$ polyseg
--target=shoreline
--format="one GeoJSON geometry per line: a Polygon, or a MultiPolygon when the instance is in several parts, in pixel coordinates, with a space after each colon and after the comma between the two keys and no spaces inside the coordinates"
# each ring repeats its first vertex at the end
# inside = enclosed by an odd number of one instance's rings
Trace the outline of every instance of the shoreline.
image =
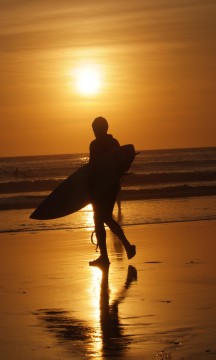
{"type": "MultiPolygon", "coordinates": [[[[216,196],[210,196],[208,197],[198,197],[179,199],[161,199],[148,200],[122,201],[119,208],[116,203],[113,213],[114,217],[122,226],[127,227],[135,225],[156,224],[208,220],[216,219],[216,196]]],[[[29,218],[34,209],[35,208],[25,209],[13,209],[0,211],[1,227],[0,233],[4,233],[11,232],[16,233],[16,231],[21,232],[28,232],[44,230],[59,230],[82,229],[93,229],[93,214],[91,204],[77,212],[61,218],[50,220],[34,220],[29,218]]]]}
{"type": "MultiPolygon", "coordinates": [[[[35,229],[36,230],[30,229],[26,229],[24,230],[20,229],[4,230],[0,231],[0,235],[3,234],[10,234],[10,233],[14,234],[19,233],[17,234],[26,233],[35,233],[42,232],[42,233],[47,231],[51,232],[68,231],[88,231],[92,232],[93,226],[74,227],[68,226],[70,227],[60,228],[57,229],[53,228],[35,229]]],[[[137,223],[125,224],[121,225],[122,228],[139,227],[151,226],[156,225],[154,226],[160,225],[179,224],[183,224],[197,222],[209,222],[216,221],[216,216],[215,218],[203,219],[193,219],[185,220],[167,221],[143,223],[137,223]]],[[[105,226],[106,230],[110,231],[106,224],[105,226]]]]}
{"type": "Polygon", "coordinates": [[[136,244],[138,254],[128,262],[120,243],[107,231],[108,250],[111,262],[108,278],[102,276],[101,271],[88,266],[88,262],[98,256],[89,240],[90,230],[83,229],[28,233],[0,234],[0,265],[1,269],[0,282],[1,308],[0,345],[2,358],[13,360],[58,360],[81,359],[85,358],[101,360],[105,358],[143,359],[194,360],[213,359],[216,355],[215,337],[216,307],[215,303],[216,291],[216,264],[215,255],[216,245],[214,237],[216,229],[216,220],[178,223],[150,224],[126,227],[125,231],[132,243],[136,244]]]}
{"type": "MultiPolygon", "coordinates": [[[[151,224],[169,224],[181,222],[186,223],[190,221],[211,220],[216,219],[216,197],[198,197],[179,199],[151,200],[141,201],[143,200],[129,201],[125,201],[121,203],[121,207],[120,210],[116,203],[113,213],[114,217],[123,227],[127,228],[133,226],[151,224]]],[[[48,230],[62,230],[85,229],[93,231],[94,226],[93,219],[93,213],[91,205],[90,205],[77,212],[61,218],[49,220],[39,220],[29,219],[30,215],[34,209],[26,209],[8,210],[0,211],[1,227],[0,233],[14,233],[37,232],[41,230],[45,233],[48,230]]]]}
{"type": "MultiPolygon", "coordinates": [[[[181,186],[174,187],[155,189],[127,190],[122,189],[119,197],[119,201],[123,202],[128,201],[140,201],[147,200],[145,201],[158,200],[181,200],[193,198],[197,198],[210,197],[214,198],[216,195],[216,185],[208,186],[204,186],[192,187],[188,185],[183,185],[181,186]]],[[[1,198],[0,207],[0,211],[32,209],[37,207],[49,194],[46,194],[46,196],[38,195],[30,195],[27,193],[21,194],[16,194],[15,202],[11,202],[10,199],[13,197],[5,197],[1,198]]]]}

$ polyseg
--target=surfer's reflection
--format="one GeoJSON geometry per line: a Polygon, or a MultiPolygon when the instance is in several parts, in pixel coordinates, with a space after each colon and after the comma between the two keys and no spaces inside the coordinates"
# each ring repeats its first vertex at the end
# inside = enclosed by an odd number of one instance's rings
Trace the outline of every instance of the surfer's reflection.
{"type": "Polygon", "coordinates": [[[118,308],[119,304],[125,299],[127,290],[131,285],[133,281],[137,280],[137,272],[135,268],[129,265],[127,276],[124,284],[122,288],[118,293],[114,300],[110,303],[109,288],[109,269],[103,270],[102,275],[100,293],[100,301],[99,305],[100,309],[100,317],[99,321],[100,325],[100,340],[98,337],[98,329],[85,320],[75,318],[70,316],[70,313],[62,309],[44,309],[38,310],[37,315],[48,331],[49,331],[57,337],[59,343],[66,346],[69,351],[74,352],[75,346],[76,344],[76,352],[79,352],[86,357],[96,356],[107,357],[123,357],[128,346],[132,340],[130,335],[124,335],[124,326],[120,320],[118,308]],[[97,337],[97,344],[95,344],[95,340],[97,337]]]}
{"type": "Polygon", "coordinates": [[[117,295],[115,299],[110,303],[109,298],[109,283],[108,279],[109,275],[109,269],[104,269],[102,273],[101,289],[100,298],[100,319],[102,342],[102,353],[104,357],[111,356],[121,356],[131,342],[131,338],[123,334],[124,327],[120,321],[118,308],[119,304],[123,301],[126,295],[127,290],[130,286],[133,281],[137,279],[137,271],[133,266],[129,266],[126,280],[124,285],[117,295]]]}

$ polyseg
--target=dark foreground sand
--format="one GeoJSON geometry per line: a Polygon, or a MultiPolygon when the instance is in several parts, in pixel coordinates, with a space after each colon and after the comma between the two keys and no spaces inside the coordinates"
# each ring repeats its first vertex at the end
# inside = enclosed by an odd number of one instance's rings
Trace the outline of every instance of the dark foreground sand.
{"type": "Polygon", "coordinates": [[[90,234],[87,230],[71,231],[43,231],[36,233],[0,234],[0,360],[7,360],[112,359],[152,359],[156,360],[179,359],[216,359],[216,221],[195,222],[155,225],[135,226],[124,229],[129,238],[137,247],[137,256],[129,262],[117,240],[108,231],[108,241],[111,264],[108,275],[88,266],[88,262],[97,256],[89,240],[90,234]]]}

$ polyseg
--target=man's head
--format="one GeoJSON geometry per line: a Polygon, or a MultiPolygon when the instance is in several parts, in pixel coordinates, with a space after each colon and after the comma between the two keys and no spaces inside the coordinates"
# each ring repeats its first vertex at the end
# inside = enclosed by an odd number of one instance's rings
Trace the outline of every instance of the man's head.
{"type": "Polygon", "coordinates": [[[92,127],[96,138],[99,137],[103,136],[103,135],[107,134],[108,128],[108,123],[106,119],[100,116],[100,117],[95,118],[95,119],[92,124],[92,127]]]}

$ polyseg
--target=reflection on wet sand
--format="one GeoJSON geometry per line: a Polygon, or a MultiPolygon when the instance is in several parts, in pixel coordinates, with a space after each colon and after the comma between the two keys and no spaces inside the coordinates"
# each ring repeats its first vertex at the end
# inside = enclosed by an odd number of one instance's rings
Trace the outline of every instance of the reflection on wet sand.
{"type": "Polygon", "coordinates": [[[108,271],[103,271],[101,284],[100,303],[100,321],[102,340],[102,355],[107,357],[108,356],[122,356],[127,347],[131,342],[132,340],[130,336],[125,336],[123,326],[120,321],[118,308],[119,304],[123,301],[126,295],[127,289],[131,286],[132,281],[137,280],[137,272],[135,268],[129,265],[128,270],[127,278],[124,285],[117,295],[115,299],[110,304],[109,297],[109,289],[108,278],[109,274],[108,271]]]}
{"type": "Polygon", "coordinates": [[[117,294],[112,302],[110,302],[109,275],[109,270],[103,270],[102,273],[100,288],[99,311],[99,317],[98,321],[100,325],[99,328],[94,324],[92,325],[89,321],[71,316],[71,312],[61,309],[41,309],[37,311],[37,315],[40,320],[47,330],[56,336],[59,344],[66,345],[68,350],[90,357],[95,357],[97,354],[97,358],[110,357],[114,356],[123,358],[128,346],[132,341],[132,336],[128,335],[124,335],[124,327],[121,323],[118,307],[121,302],[125,299],[127,292],[133,281],[137,280],[137,271],[133,266],[129,266],[126,279],[124,284],[117,294]]]}

